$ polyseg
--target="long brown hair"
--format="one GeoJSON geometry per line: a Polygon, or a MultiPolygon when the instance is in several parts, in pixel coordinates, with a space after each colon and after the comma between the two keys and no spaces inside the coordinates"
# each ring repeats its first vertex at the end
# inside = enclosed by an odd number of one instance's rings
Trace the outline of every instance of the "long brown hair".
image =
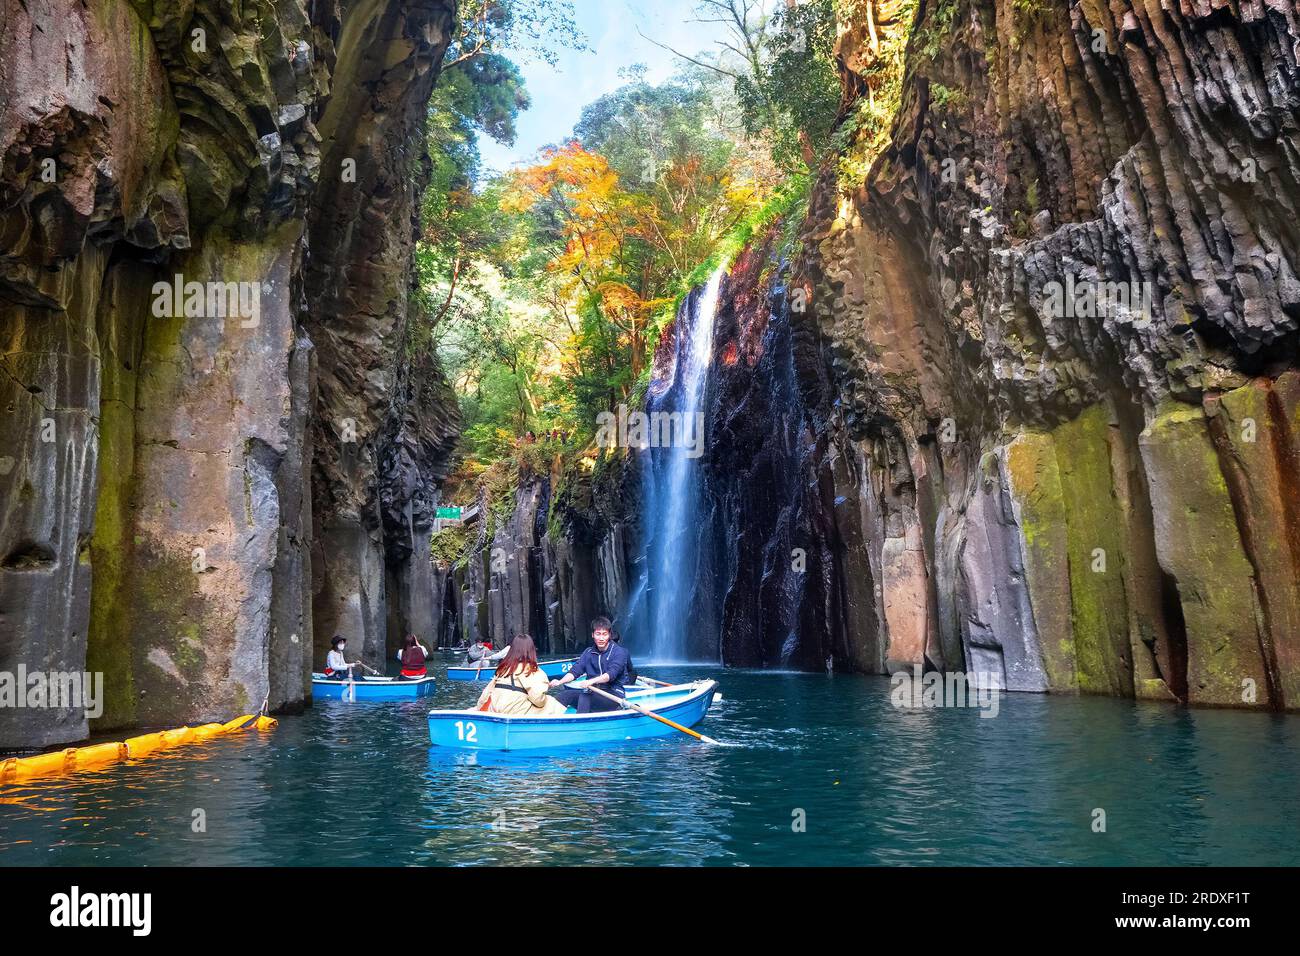
{"type": "Polygon", "coordinates": [[[531,637],[525,634],[518,634],[512,640],[506,655],[498,666],[495,672],[496,676],[503,677],[509,676],[519,671],[521,676],[534,673],[538,668],[538,664],[535,643],[531,637]]]}

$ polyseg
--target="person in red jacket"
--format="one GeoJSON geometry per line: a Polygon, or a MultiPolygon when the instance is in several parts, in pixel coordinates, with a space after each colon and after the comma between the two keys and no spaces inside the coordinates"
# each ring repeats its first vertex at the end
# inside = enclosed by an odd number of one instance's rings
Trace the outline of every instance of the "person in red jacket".
{"type": "Polygon", "coordinates": [[[414,634],[406,636],[403,649],[398,652],[397,656],[401,666],[399,679],[416,680],[424,678],[427,673],[426,662],[427,650],[418,640],[414,634]]]}

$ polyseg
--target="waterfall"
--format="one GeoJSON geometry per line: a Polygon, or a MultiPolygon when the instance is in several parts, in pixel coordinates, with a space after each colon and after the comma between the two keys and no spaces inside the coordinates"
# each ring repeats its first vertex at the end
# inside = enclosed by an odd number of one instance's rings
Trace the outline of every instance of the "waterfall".
{"type": "Polygon", "coordinates": [[[642,579],[636,591],[636,600],[645,600],[644,617],[649,630],[650,656],[657,662],[686,660],[690,655],[687,638],[699,559],[698,521],[701,510],[705,407],[713,349],[714,320],[726,267],[718,267],[703,288],[695,290],[683,301],[676,319],[669,367],[657,370],[647,395],[646,408],[652,423],[652,434],[664,435],[663,421],[674,424],[676,440],[657,446],[651,441],[644,469],[646,549],[642,579]]]}

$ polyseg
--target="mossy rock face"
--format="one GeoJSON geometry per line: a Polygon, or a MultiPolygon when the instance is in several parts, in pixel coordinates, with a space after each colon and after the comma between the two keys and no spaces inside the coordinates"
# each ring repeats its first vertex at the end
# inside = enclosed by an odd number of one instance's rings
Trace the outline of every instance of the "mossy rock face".
{"type": "Polygon", "coordinates": [[[1272,670],[1272,681],[1280,706],[1300,706],[1300,487],[1297,483],[1295,411],[1292,395],[1300,382],[1299,373],[1290,373],[1275,384],[1261,379],[1207,401],[1212,434],[1236,505],[1237,518],[1256,579],[1267,640],[1265,662],[1272,670]]]}
{"type": "Polygon", "coordinates": [[[98,486],[94,535],[89,543],[95,569],[88,634],[87,668],[104,674],[104,714],[92,725],[96,732],[136,725],[136,700],[128,603],[135,538],[132,528],[136,386],[136,372],[139,362],[140,324],[147,313],[151,274],[124,264],[116,267],[106,282],[98,323],[103,359],[98,486]]]}
{"type": "Polygon", "coordinates": [[[133,575],[135,599],[131,621],[135,634],[134,686],[140,699],[137,705],[150,722],[191,721],[196,708],[193,689],[209,683],[207,646],[217,644],[207,632],[214,626],[200,588],[200,575],[195,572],[190,555],[170,552],[151,539],[137,554],[133,575]]]}
{"type": "Polygon", "coordinates": [[[1045,666],[1053,689],[1132,697],[1134,690],[1125,584],[1124,517],[1114,490],[1108,433],[1109,413],[1103,404],[1085,410],[1075,419],[1050,431],[1022,432],[1005,449],[1007,473],[1023,539],[1027,577],[1045,666]]]}
{"type": "Polygon", "coordinates": [[[1050,434],[1042,432],[1023,432],[1008,445],[1005,452],[1009,489],[1017,514],[1023,540],[1026,576],[1044,665],[1052,691],[1074,691],[1077,686],[1071,605],[1066,508],[1054,446],[1050,434]]]}
{"type": "Polygon", "coordinates": [[[449,526],[431,535],[431,556],[434,561],[444,563],[450,566],[464,563],[467,558],[467,554],[471,543],[467,529],[463,526],[449,526]]]}
{"type": "Polygon", "coordinates": [[[1138,697],[1145,700],[1161,700],[1176,703],[1178,699],[1163,680],[1156,678],[1149,678],[1138,681],[1135,690],[1138,697]]]}
{"type": "Polygon", "coordinates": [[[1162,568],[1175,579],[1186,629],[1188,702],[1230,706],[1265,706],[1270,703],[1260,645],[1260,610],[1255,595],[1255,577],[1239,532],[1230,494],[1201,408],[1170,401],[1162,406],[1140,437],[1140,446],[1149,479],[1157,552],[1162,568]],[[1243,688],[1251,680],[1256,691],[1253,701],[1243,696],[1243,688]]]}
{"type": "Polygon", "coordinates": [[[1066,514],[1074,644],[1078,685],[1081,692],[1133,696],[1132,664],[1130,658],[1127,605],[1124,582],[1124,519],[1114,493],[1109,442],[1109,415],[1105,407],[1097,404],[1052,432],[1066,514]]]}

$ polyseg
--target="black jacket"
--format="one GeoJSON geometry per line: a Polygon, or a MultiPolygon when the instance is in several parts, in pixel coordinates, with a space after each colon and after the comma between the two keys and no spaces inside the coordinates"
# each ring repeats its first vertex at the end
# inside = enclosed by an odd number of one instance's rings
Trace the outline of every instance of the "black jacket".
{"type": "Polygon", "coordinates": [[[623,684],[630,680],[629,674],[631,663],[629,654],[620,644],[611,640],[603,652],[597,650],[594,644],[586,648],[571,669],[570,673],[577,679],[595,678],[607,673],[610,677],[609,682],[601,687],[605,692],[623,696],[623,684]]]}

